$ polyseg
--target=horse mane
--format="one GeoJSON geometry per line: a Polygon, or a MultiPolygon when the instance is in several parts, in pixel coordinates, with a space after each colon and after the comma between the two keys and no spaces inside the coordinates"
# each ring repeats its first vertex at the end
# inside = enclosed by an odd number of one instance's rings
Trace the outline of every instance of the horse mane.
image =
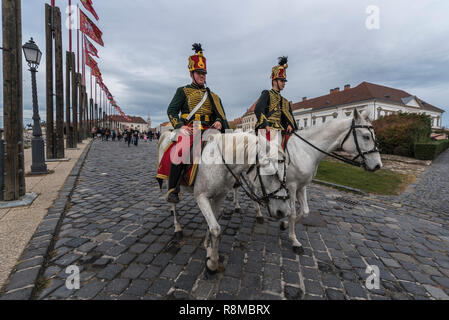
{"type": "Polygon", "coordinates": [[[328,128],[332,125],[338,122],[342,123],[346,120],[352,120],[352,118],[349,118],[345,119],[332,119],[329,121],[315,126],[311,126],[302,130],[297,130],[296,132],[300,135],[305,138],[309,138],[314,136],[318,133],[328,128]]]}
{"type": "Polygon", "coordinates": [[[214,136],[214,140],[217,144],[223,155],[227,154],[232,153],[234,158],[238,156],[236,155],[244,154],[245,164],[248,159],[248,155],[255,154],[257,146],[258,138],[256,135],[246,132],[233,132],[235,133],[218,134],[214,136]],[[226,143],[229,141],[230,143],[226,143]]]}

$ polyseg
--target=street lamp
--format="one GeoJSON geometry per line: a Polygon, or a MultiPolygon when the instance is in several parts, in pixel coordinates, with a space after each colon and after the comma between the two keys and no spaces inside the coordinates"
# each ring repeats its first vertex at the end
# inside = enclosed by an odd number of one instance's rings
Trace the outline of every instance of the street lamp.
{"type": "Polygon", "coordinates": [[[31,174],[44,174],[48,173],[47,167],[45,163],[44,142],[42,135],[38,105],[36,81],[36,74],[42,55],[42,53],[39,48],[32,39],[23,45],[23,52],[30,68],[32,79],[33,116],[34,124],[33,128],[32,151],[32,157],[31,174]]]}

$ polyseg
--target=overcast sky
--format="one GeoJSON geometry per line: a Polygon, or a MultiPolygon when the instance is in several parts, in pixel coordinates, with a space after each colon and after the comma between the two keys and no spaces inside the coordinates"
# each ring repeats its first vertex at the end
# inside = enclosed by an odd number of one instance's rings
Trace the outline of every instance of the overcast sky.
{"type": "MultiPolygon", "coordinates": [[[[201,42],[208,66],[208,86],[221,97],[229,120],[242,115],[257,98],[262,90],[269,88],[271,68],[277,63],[277,57],[285,54],[289,56],[288,83],[283,95],[294,102],[300,101],[303,96],[311,98],[329,93],[329,89],[350,84],[353,88],[363,80],[404,90],[446,111],[443,117],[443,125],[449,127],[449,54],[449,19],[449,0],[408,1],[322,0],[285,0],[281,1],[251,0],[188,0],[129,0],[92,0],[100,18],[97,24],[103,32],[104,48],[99,46],[99,64],[104,81],[125,113],[145,117],[150,113],[154,126],[167,120],[166,109],[177,87],[190,83],[187,65],[192,43],[201,42]],[[366,11],[371,4],[379,8],[379,29],[368,29],[365,24],[370,15],[366,11]]],[[[22,0],[23,43],[33,36],[41,50],[45,52],[44,4],[44,0],[22,0]]],[[[30,76],[24,62],[24,116],[31,118],[32,110],[30,76]]],[[[45,117],[45,57],[37,73],[41,116],[45,117]]],[[[57,5],[65,11],[69,0],[56,0],[57,5]]],[[[64,50],[68,50],[68,30],[63,31],[64,50]]]]}

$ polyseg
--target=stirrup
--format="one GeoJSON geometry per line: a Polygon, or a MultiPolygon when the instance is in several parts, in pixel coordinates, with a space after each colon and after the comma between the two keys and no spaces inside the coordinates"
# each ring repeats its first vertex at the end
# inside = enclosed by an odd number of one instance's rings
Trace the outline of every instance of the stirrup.
{"type": "Polygon", "coordinates": [[[175,192],[176,190],[175,188],[168,190],[166,197],[166,201],[172,203],[179,203],[182,199],[182,193],[180,192],[175,192]]]}

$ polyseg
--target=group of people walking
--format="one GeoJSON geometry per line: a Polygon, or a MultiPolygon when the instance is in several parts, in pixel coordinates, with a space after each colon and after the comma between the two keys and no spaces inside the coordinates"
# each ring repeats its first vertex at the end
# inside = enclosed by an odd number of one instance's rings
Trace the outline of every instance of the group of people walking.
{"type": "MultiPolygon", "coordinates": [[[[168,117],[174,129],[179,129],[176,145],[177,149],[182,150],[187,146],[183,144],[193,144],[193,121],[200,122],[202,131],[213,128],[222,132],[229,127],[222,102],[219,96],[210,90],[206,85],[206,76],[207,72],[206,61],[201,44],[195,43],[192,49],[196,52],[188,58],[188,67],[192,83],[177,89],[175,94],[167,110],[168,117]]],[[[263,90],[257,102],[254,111],[257,118],[256,133],[258,129],[265,129],[267,133],[266,137],[270,141],[270,131],[275,130],[280,131],[283,135],[291,133],[298,128],[293,116],[290,102],[280,94],[287,82],[286,71],[288,67],[287,57],[279,57],[278,65],[274,66],[271,73],[271,90],[263,90]]],[[[171,163],[168,180],[169,188],[167,195],[167,202],[179,203],[180,180],[187,165],[171,163]]]]}
{"type": "Polygon", "coordinates": [[[98,127],[92,127],[92,139],[101,139],[101,141],[109,141],[109,137],[113,141],[117,140],[118,141],[122,141],[122,138],[126,144],[127,142],[129,147],[131,143],[137,147],[139,140],[150,141],[154,139],[159,139],[160,135],[158,132],[154,133],[150,130],[147,132],[140,132],[139,130],[129,129],[128,128],[123,131],[116,129],[102,128],[98,127]]]}

